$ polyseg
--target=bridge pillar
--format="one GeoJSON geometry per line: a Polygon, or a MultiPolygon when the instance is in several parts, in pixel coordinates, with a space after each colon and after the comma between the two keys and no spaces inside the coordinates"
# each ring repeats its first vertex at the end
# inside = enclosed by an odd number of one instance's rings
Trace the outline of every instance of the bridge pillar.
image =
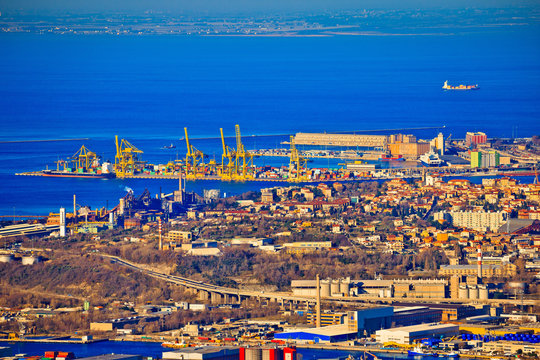
{"type": "Polygon", "coordinates": [[[211,303],[214,304],[221,304],[222,302],[222,295],[220,293],[212,292],[210,296],[211,303]]]}
{"type": "Polygon", "coordinates": [[[209,298],[210,293],[204,290],[199,290],[197,294],[197,298],[198,300],[207,301],[209,298]]]}

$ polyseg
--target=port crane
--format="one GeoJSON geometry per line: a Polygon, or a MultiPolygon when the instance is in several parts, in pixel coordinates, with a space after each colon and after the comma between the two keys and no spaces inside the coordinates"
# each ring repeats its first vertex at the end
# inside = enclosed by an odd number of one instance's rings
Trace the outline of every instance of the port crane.
{"type": "Polygon", "coordinates": [[[306,181],[307,177],[303,174],[306,169],[307,160],[301,156],[295,144],[294,140],[294,136],[290,136],[290,157],[289,172],[288,181],[293,182],[299,182],[306,181]]]}
{"type": "Polygon", "coordinates": [[[231,148],[226,145],[225,140],[223,133],[223,129],[221,127],[220,130],[223,151],[222,156],[222,160],[220,170],[220,175],[223,180],[232,180],[234,172],[237,167],[236,158],[236,150],[231,148]]]}
{"type": "MultiPolygon", "coordinates": [[[[89,170],[93,166],[97,163],[98,157],[95,153],[91,151],[83,144],[80,149],[69,159],[73,164],[74,167],[78,169],[81,168],[85,171],[89,170]]],[[[58,168],[61,165],[57,162],[58,168]]],[[[65,168],[65,161],[64,163],[64,170],[65,168]]]]}
{"type": "Polygon", "coordinates": [[[136,164],[140,164],[139,155],[144,152],[133,145],[128,141],[122,138],[120,144],[117,137],[119,136],[115,136],[116,151],[115,162],[115,167],[114,165],[116,176],[119,178],[124,178],[127,176],[134,175],[136,168],[136,164]]]}
{"type": "Polygon", "coordinates": [[[203,152],[197,149],[190,143],[186,126],[184,129],[185,133],[185,137],[187,149],[185,164],[186,179],[194,179],[198,177],[203,177],[205,173],[204,154],[203,152]]]}
{"type": "Polygon", "coordinates": [[[242,181],[253,178],[253,161],[254,155],[245,150],[244,145],[242,142],[241,137],[240,127],[237,123],[235,126],[236,140],[236,169],[235,173],[238,180],[242,181]]]}

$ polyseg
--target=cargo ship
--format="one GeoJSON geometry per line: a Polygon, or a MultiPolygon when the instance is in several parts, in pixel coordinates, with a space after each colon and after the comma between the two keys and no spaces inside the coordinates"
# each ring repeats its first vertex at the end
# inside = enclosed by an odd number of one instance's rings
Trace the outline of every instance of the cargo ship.
{"type": "Polygon", "coordinates": [[[76,172],[66,171],[46,170],[42,170],[42,176],[47,177],[61,177],[82,178],[105,179],[110,179],[115,177],[115,173],[104,173],[100,171],[94,172],[76,172]]]}
{"type": "Polygon", "coordinates": [[[448,81],[445,81],[443,86],[442,89],[447,90],[478,90],[479,88],[480,87],[476,84],[477,85],[462,85],[454,86],[448,85],[448,81]]]}

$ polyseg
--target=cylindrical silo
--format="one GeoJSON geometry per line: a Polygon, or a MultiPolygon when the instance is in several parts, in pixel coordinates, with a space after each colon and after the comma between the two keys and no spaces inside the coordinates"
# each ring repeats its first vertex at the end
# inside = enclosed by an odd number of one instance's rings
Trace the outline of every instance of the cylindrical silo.
{"type": "Polygon", "coordinates": [[[348,280],[344,279],[342,279],[340,283],[340,293],[341,293],[345,296],[349,296],[350,284],[350,283],[348,280]]]}
{"type": "Polygon", "coordinates": [[[459,288],[458,295],[459,299],[468,299],[469,297],[469,291],[466,285],[460,285],[459,288]]]}
{"type": "Polygon", "coordinates": [[[321,297],[330,297],[331,295],[331,289],[330,280],[321,280],[321,297]]]}
{"type": "Polygon", "coordinates": [[[479,298],[483,300],[485,300],[489,298],[489,293],[488,288],[484,285],[480,285],[479,288],[479,298]]]}
{"type": "Polygon", "coordinates": [[[332,295],[337,294],[339,294],[340,290],[340,281],[339,279],[335,279],[331,281],[331,293],[332,295]]]}
{"type": "Polygon", "coordinates": [[[473,285],[469,287],[469,299],[478,299],[479,295],[478,287],[474,285],[473,285]]]}

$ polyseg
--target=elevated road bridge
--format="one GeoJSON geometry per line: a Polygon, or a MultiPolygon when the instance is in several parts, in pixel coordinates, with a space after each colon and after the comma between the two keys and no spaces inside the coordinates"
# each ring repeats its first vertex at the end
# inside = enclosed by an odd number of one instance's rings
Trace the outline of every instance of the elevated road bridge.
{"type": "MultiPolygon", "coordinates": [[[[273,302],[278,303],[285,308],[293,308],[297,306],[308,306],[316,303],[316,296],[300,296],[285,292],[272,292],[245,290],[219,286],[210,284],[184,277],[167,274],[156,270],[144,265],[134,263],[116,256],[104,254],[99,254],[101,256],[110,259],[111,262],[127,267],[133,270],[142,272],[152,277],[178,285],[193,293],[197,294],[199,300],[209,300],[213,303],[217,304],[224,303],[240,303],[244,300],[249,299],[256,300],[260,302],[273,302]]],[[[474,305],[483,304],[498,306],[503,305],[513,305],[538,306],[538,301],[531,299],[461,299],[439,298],[383,298],[375,296],[362,296],[358,297],[326,297],[322,298],[323,302],[355,306],[367,306],[379,304],[391,305],[398,302],[417,303],[422,304],[429,303],[474,305]]]]}

